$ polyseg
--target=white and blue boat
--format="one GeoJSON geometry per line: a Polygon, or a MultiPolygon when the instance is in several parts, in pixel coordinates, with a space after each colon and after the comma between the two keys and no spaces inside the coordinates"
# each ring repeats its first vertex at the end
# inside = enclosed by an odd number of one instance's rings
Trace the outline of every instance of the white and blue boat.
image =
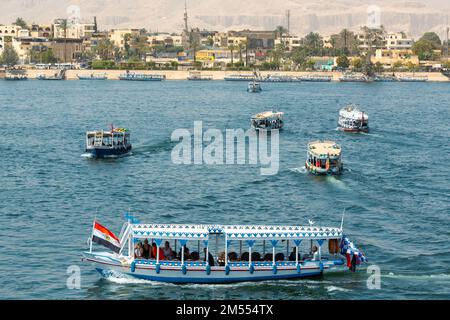
{"type": "Polygon", "coordinates": [[[121,74],[119,77],[120,80],[135,81],[160,81],[165,80],[165,75],[151,74],[136,73],[127,71],[125,74],[121,74]]]}
{"type": "Polygon", "coordinates": [[[299,77],[299,79],[303,82],[331,82],[333,76],[327,75],[309,74],[308,75],[304,75],[299,77]]]}
{"type": "Polygon", "coordinates": [[[253,81],[258,79],[258,77],[256,75],[252,74],[231,74],[233,75],[228,75],[224,77],[224,80],[227,81],[253,81]]]}
{"type": "Polygon", "coordinates": [[[131,153],[132,147],[130,136],[130,131],[125,128],[116,128],[112,127],[111,130],[107,131],[102,130],[96,131],[90,131],[86,133],[86,153],[89,157],[96,158],[112,158],[127,155],[131,153]]]}
{"type": "Polygon", "coordinates": [[[107,80],[107,75],[104,73],[100,74],[96,74],[92,73],[88,75],[79,75],[77,74],[78,79],[81,80],[107,80]]]}
{"type": "Polygon", "coordinates": [[[367,261],[365,257],[344,234],[342,227],[317,227],[310,224],[309,226],[253,225],[142,224],[131,219],[124,224],[118,237],[104,227],[94,221],[89,251],[83,252],[83,261],[90,263],[102,277],[111,277],[143,279],[153,281],[175,283],[202,283],[207,284],[286,279],[292,279],[321,276],[328,273],[356,271],[356,267],[367,261]],[[112,251],[93,251],[93,242],[103,245],[112,251]]]}
{"type": "Polygon", "coordinates": [[[262,88],[259,82],[253,81],[248,84],[247,91],[253,93],[257,93],[262,91],[262,88]]]}

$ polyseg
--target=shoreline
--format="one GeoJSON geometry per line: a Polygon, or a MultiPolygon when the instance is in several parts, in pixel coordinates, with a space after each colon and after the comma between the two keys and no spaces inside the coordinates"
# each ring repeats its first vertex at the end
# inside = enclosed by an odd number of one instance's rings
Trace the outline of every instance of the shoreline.
{"type": "MultiPolygon", "coordinates": [[[[66,80],[78,80],[77,75],[106,74],[108,80],[119,80],[119,76],[125,72],[125,70],[66,70],[66,80]]],[[[315,72],[293,71],[261,71],[260,74],[264,77],[268,75],[291,76],[295,76],[295,77],[314,74],[321,75],[327,75],[332,76],[332,82],[339,82],[339,78],[343,75],[343,72],[337,71],[327,72],[319,71],[315,72]]],[[[187,80],[190,71],[166,70],[129,70],[132,72],[146,74],[164,75],[167,80],[187,80]]],[[[418,72],[414,73],[410,72],[396,72],[397,76],[428,76],[428,82],[450,82],[450,79],[439,72],[418,72]]],[[[206,70],[201,72],[202,75],[212,75],[212,80],[224,80],[224,77],[229,75],[238,74],[252,75],[253,71],[210,71],[206,70]]],[[[53,75],[59,70],[26,70],[26,73],[29,79],[36,79],[38,74],[53,75]]],[[[384,75],[391,75],[391,72],[385,72],[384,75]]]]}

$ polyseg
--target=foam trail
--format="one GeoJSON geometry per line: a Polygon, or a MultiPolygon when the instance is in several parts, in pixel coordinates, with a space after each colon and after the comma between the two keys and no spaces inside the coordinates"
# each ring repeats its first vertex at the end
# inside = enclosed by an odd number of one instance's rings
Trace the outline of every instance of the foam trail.
{"type": "Polygon", "coordinates": [[[306,168],[304,165],[303,167],[293,168],[289,169],[290,171],[298,173],[302,173],[303,174],[307,172],[306,168]]]}

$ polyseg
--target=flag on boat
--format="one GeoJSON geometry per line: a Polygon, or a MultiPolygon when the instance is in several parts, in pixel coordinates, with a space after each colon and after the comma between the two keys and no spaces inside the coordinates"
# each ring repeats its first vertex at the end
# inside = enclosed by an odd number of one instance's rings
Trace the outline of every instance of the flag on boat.
{"type": "Polygon", "coordinates": [[[119,253],[121,247],[119,239],[109,230],[100,224],[96,221],[94,223],[92,235],[92,241],[96,243],[104,246],[108,248],[117,253],[119,253]]]}

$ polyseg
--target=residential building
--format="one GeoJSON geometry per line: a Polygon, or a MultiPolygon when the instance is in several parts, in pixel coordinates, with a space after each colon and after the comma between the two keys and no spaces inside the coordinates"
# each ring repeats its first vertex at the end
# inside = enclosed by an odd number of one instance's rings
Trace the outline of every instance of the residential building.
{"type": "Polygon", "coordinates": [[[111,42],[116,46],[122,50],[125,48],[125,38],[124,40],[125,35],[129,34],[132,36],[136,36],[140,35],[140,29],[112,29],[108,34],[108,36],[111,42]]]}
{"type": "Polygon", "coordinates": [[[396,62],[402,62],[403,64],[410,63],[415,65],[419,65],[419,57],[413,54],[412,50],[396,50],[380,49],[376,49],[375,56],[371,57],[372,63],[380,63],[388,68],[393,66],[396,62]]]}
{"type": "Polygon", "coordinates": [[[53,26],[53,37],[57,39],[67,38],[68,39],[80,39],[87,38],[91,37],[95,30],[95,23],[80,23],[76,21],[66,20],[67,22],[66,29],[64,26],[64,19],[56,19],[53,26]]]}
{"type": "Polygon", "coordinates": [[[34,38],[41,38],[43,37],[49,39],[53,38],[53,25],[49,24],[32,24],[30,27],[30,36],[34,38]]]}
{"type": "Polygon", "coordinates": [[[385,37],[385,48],[388,50],[407,50],[411,49],[414,43],[414,39],[407,37],[406,33],[400,32],[398,33],[388,33],[385,37]]]}
{"type": "Polygon", "coordinates": [[[83,45],[83,39],[55,39],[51,42],[50,46],[56,59],[60,62],[68,63],[76,60],[80,57],[84,50],[83,45]]]}

